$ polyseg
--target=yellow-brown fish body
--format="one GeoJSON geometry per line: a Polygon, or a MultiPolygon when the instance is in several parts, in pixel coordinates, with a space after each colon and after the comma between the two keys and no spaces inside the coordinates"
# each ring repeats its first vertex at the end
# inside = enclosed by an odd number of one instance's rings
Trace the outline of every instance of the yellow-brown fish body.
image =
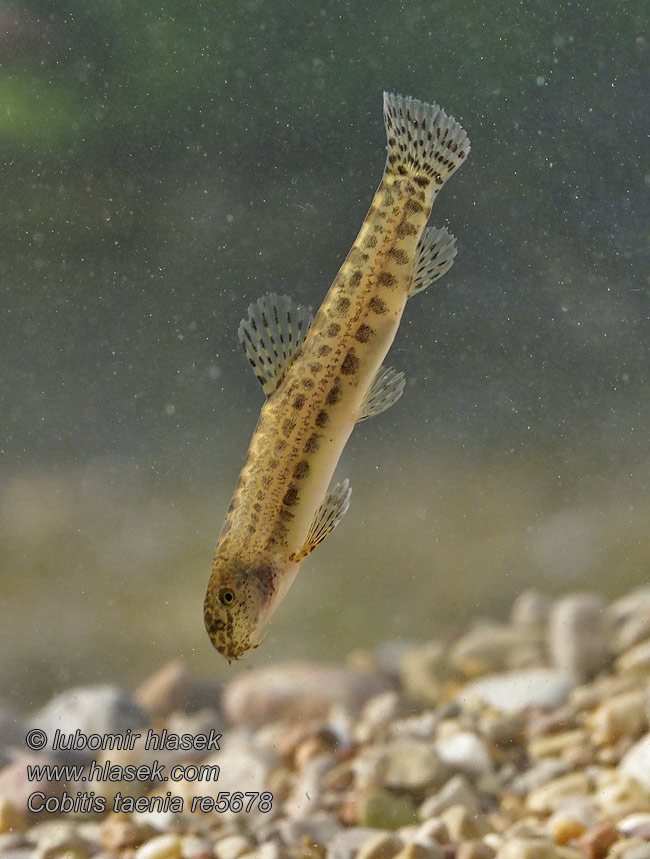
{"type": "Polygon", "coordinates": [[[305,556],[332,530],[347,510],[350,492],[347,480],[326,493],[340,455],[357,421],[379,413],[399,399],[404,385],[403,374],[380,369],[398,328],[407,299],[446,271],[455,257],[454,239],[444,230],[425,230],[436,193],[469,152],[469,142],[462,128],[438,107],[387,94],[384,99],[384,114],[388,141],[388,156],[384,176],[358,236],[307,333],[308,317],[284,298],[268,296],[249,308],[249,318],[240,325],[240,340],[267,394],[218,543],[205,601],[205,624],[213,644],[230,662],[257,645],[260,631],[288,590],[305,556]]]}

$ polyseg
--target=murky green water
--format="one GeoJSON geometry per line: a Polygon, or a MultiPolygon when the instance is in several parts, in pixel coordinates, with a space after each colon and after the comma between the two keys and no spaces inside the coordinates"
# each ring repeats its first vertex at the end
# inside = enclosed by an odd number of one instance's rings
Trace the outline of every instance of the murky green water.
{"type": "Polygon", "coordinates": [[[396,408],[357,429],[340,467],[353,483],[353,503],[344,523],[308,561],[249,665],[297,654],[330,659],[387,640],[422,638],[485,613],[503,613],[515,594],[532,585],[548,591],[594,588],[613,595],[648,579],[649,261],[648,31],[644,4],[467,3],[288,3],[281,12],[254,1],[236,4],[57,4],[39,0],[11,8],[0,75],[2,189],[0,452],[1,697],[30,706],[62,686],[97,680],[134,681],[179,653],[206,674],[228,670],[203,633],[201,606],[213,547],[262,399],[236,342],[236,327],[250,302],[272,289],[317,308],[359,228],[383,168],[382,88],[438,101],[461,121],[472,139],[471,157],[435,203],[433,223],[448,226],[458,238],[459,256],[445,279],[410,302],[389,362],[407,373],[408,388],[396,408]]]}

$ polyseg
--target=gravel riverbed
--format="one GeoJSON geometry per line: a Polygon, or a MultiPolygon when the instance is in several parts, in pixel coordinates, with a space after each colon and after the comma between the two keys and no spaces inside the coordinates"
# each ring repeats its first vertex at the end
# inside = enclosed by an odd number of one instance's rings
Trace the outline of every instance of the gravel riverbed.
{"type": "Polygon", "coordinates": [[[506,623],[477,620],[454,638],[417,644],[390,643],[369,652],[351,653],[345,665],[293,662],[240,671],[222,685],[195,679],[181,661],[164,666],[132,692],[110,685],[67,689],[36,713],[17,717],[0,706],[0,858],[12,859],[426,859],[650,859],[650,590],[647,586],[609,604],[594,593],[575,593],[553,600],[533,591],[519,596],[506,623]],[[50,764],[77,768],[59,773],[29,769],[50,764]]]}

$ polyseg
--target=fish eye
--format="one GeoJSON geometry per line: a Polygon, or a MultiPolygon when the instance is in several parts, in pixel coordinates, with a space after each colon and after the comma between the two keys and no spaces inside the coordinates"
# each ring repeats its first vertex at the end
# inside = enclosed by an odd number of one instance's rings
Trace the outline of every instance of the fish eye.
{"type": "Polygon", "coordinates": [[[218,594],[218,599],[224,606],[228,606],[232,605],[235,601],[235,595],[232,589],[228,588],[222,588],[218,594]]]}

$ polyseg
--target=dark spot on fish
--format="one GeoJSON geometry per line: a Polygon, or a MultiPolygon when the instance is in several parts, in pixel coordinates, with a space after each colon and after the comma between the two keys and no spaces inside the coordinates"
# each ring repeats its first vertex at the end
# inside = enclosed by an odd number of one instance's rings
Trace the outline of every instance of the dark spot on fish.
{"type": "Polygon", "coordinates": [[[303,394],[298,394],[294,399],[292,405],[295,410],[300,410],[304,407],[306,399],[303,394]]]}
{"type": "Polygon", "coordinates": [[[396,234],[398,238],[403,238],[407,236],[412,236],[418,234],[418,229],[415,225],[408,221],[404,220],[397,226],[396,234]]]}
{"type": "MultiPolygon", "coordinates": [[[[350,286],[357,287],[360,283],[362,279],[362,274],[360,270],[355,270],[351,275],[349,281],[350,286]]],[[[383,231],[383,228],[379,227],[380,230],[383,231]]]]}
{"type": "Polygon", "coordinates": [[[322,364],[321,364],[317,362],[313,362],[308,365],[309,372],[313,375],[319,374],[322,369],[322,364]]]}
{"type": "Polygon", "coordinates": [[[248,525],[247,529],[249,534],[254,534],[256,530],[256,528],[255,526],[251,524],[252,525],[248,525]]]}
{"type": "Polygon", "coordinates": [[[320,410],[316,417],[316,425],[321,428],[324,428],[327,424],[329,420],[329,414],[324,410],[320,410]]]}
{"type": "Polygon", "coordinates": [[[324,357],[326,356],[332,351],[330,346],[326,344],[322,344],[318,349],[317,353],[318,357],[324,357]]]}
{"type": "Polygon", "coordinates": [[[270,475],[266,474],[264,474],[263,476],[262,474],[261,482],[263,487],[268,489],[272,482],[272,479],[270,475]]]}
{"type": "Polygon", "coordinates": [[[279,464],[278,460],[276,458],[272,458],[269,462],[269,468],[273,470],[277,468],[279,464]]]}
{"type": "Polygon", "coordinates": [[[233,497],[228,508],[227,513],[229,514],[235,510],[239,503],[237,498],[233,497]]]}
{"type": "MultiPolygon", "coordinates": [[[[379,315],[383,315],[387,313],[388,308],[385,302],[379,298],[373,297],[369,302],[368,307],[374,312],[379,315]]],[[[380,275],[381,280],[382,275],[380,275]]]]}
{"type": "Polygon", "coordinates": [[[330,337],[336,337],[340,333],[341,327],[339,323],[333,322],[328,327],[326,334],[330,337]]]}
{"type": "MultiPolygon", "coordinates": [[[[423,208],[421,204],[415,200],[410,199],[405,202],[404,210],[405,214],[418,214],[422,212],[423,208]]],[[[429,179],[424,176],[426,185],[430,184],[429,183],[429,179]]],[[[422,177],[417,177],[419,178],[414,180],[420,185],[419,179],[422,177]]]]}
{"type": "Polygon", "coordinates": [[[289,419],[284,420],[281,429],[284,436],[287,437],[291,434],[296,425],[295,421],[289,419]]]}
{"type": "MultiPolygon", "coordinates": [[[[391,273],[386,271],[382,271],[379,275],[377,281],[379,286],[388,287],[393,287],[397,282],[397,278],[391,273]]],[[[375,311],[378,312],[384,312],[382,311],[375,311]]],[[[377,301],[381,301],[378,298],[377,301]]]]}
{"type": "Polygon", "coordinates": [[[366,343],[370,338],[374,332],[372,328],[365,324],[361,324],[354,335],[356,340],[362,343],[366,343]]]}
{"type": "Polygon", "coordinates": [[[299,494],[298,488],[292,484],[291,484],[287,490],[281,502],[286,506],[290,507],[295,505],[297,502],[299,494]]]}
{"type": "Polygon", "coordinates": [[[404,250],[400,248],[390,248],[392,249],[388,252],[388,256],[392,257],[398,264],[403,265],[408,264],[410,260],[408,253],[404,250]]]}
{"type": "Polygon", "coordinates": [[[256,494],[256,497],[258,501],[262,501],[264,498],[264,494],[262,490],[258,490],[256,494]]]}
{"type": "Polygon", "coordinates": [[[284,439],[279,439],[276,443],[274,447],[274,454],[279,455],[287,448],[287,443],[284,439]]]}
{"type": "Polygon", "coordinates": [[[420,187],[423,188],[427,187],[430,183],[430,179],[428,177],[421,175],[415,176],[413,181],[420,187]]]}
{"type": "Polygon", "coordinates": [[[262,505],[258,502],[257,502],[253,505],[253,509],[257,512],[259,512],[261,511],[261,507],[262,505]]]}
{"type": "Polygon", "coordinates": [[[309,463],[305,460],[300,460],[297,464],[293,472],[293,477],[298,480],[303,479],[309,474],[310,470],[309,463]]]}
{"type": "Polygon", "coordinates": [[[335,384],[330,390],[327,395],[326,400],[326,405],[334,405],[340,400],[341,396],[341,389],[339,385],[335,384]]]}
{"type": "Polygon", "coordinates": [[[314,381],[306,377],[301,380],[301,385],[306,389],[310,390],[314,388],[314,381]]]}
{"type": "Polygon", "coordinates": [[[350,349],[346,355],[341,366],[341,373],[344,375],[353,375],[358,371],[360,363],[354,349],[350,349]]]}
{"type": "Polygon", "coordinates": [[[344,316],[348,313],[350,306],[350,299],[344,296],[342,296],[337,299],[335,304],[334,311],[337,316],[344,316]]]}
{"type": "Polygon", "coordinates": [[[375,236],[371,234],[364,238],[363,246],[367,248],[375,248],[377,244],[377,240],[375,236]]]}
{"type": "Polygon", "coordinates": [[[320,444],[320,439],[318,434],[314,433],[307,440],[305,444],[304,449],[305,453],[314,453],[319,450],[320,444]]]}

